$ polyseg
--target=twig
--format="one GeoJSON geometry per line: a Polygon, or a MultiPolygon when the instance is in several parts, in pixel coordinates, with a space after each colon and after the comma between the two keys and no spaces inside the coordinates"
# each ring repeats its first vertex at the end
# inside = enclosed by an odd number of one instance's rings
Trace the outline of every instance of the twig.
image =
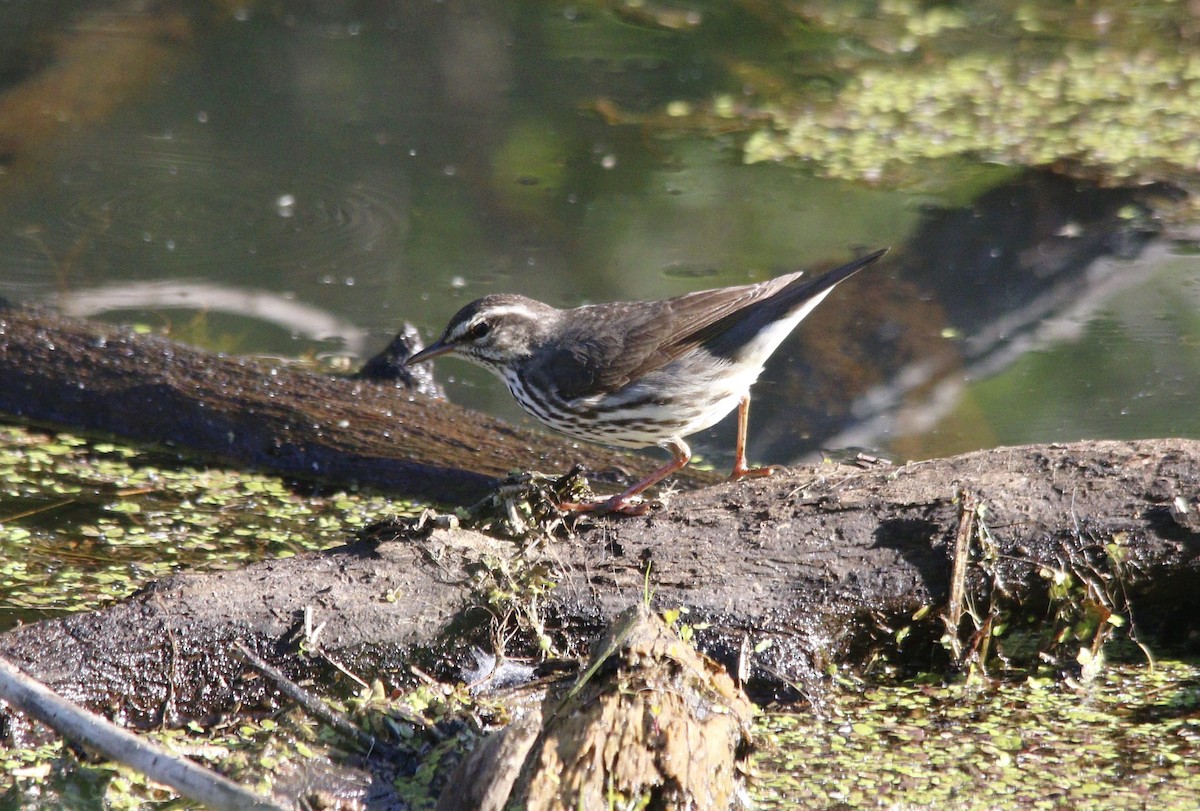
{"type": "Polygon", "coordinates": [[[960,624],[964,610],[963,603],[967,566],[970,554],[970,545],[979,499],[964,489],[959,492],[959,524],[956,536],[951,575],[949,599],[944,617],[948,639],[955,662],[961,662],[962,652],[962,645],[959,638],[960,624]]]}
{"type": "Polygon", "coordinates": [[[366,754],[377,754],[389,758],[404,758],[410,754],[402,749],[380,741],[374,736],[359,727],[342,714],[334,711],[323,701],[287,677],[284,673],[261,658],[239,642],[234,645],[234,651],[253,668],[272,680],[281,692],[301,707],[305,712],[327,724],[339,733],[354,742],[357,747],[366,754]]]}
{"type": "Polygon", "coordinates": [[[242,811],[249,808],[258,811],[284,811],[281,806],[186,758],[147,741],[58,695],[7,660],[0,656],[0,697],[22,712],[50,726],[64,737],[98,752],[107,758],[124,764],[140,772],[155,782],[168,786],[188,798],[218,811],[242,811]]]}

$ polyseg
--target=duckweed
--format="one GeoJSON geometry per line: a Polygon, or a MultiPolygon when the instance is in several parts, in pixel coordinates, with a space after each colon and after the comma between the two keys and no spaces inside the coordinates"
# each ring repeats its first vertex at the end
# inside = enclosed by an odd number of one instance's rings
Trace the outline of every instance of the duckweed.
{"type": "Polygon", "coordinates": [[[874,179],[920,161],[976,154],[985,160],[1033,166],[1046,166],[1068,159],[1115,178],[1196,171],[1200,164],[1200,78],[1200,55],[1190,52],[1156,55],[1143,52],[1115,52],[1073,46],[1054,56],[1032,58],[1024,54],[971,53],[939,60],[934,69],[925,64],[865,69],[848,82],[830,103],[795,111],[779,110],[770,127],[757,130],[744,145],[746,162],[798,158],[813,162],[824,175],[874,179]]]}
{"type": "Polygon", "coordinates": [[[991,682],[976,678],[943,685],[916,681],[887,685],[846,682],[819,712],[767,713],[759,719],[759,750],[751,760],[751,789],[761,809],[825,809],[841,804],[896,808],[1015,809],[1103,808],[1108,809],[1192,809],[1200,802],[1200,769],[1195,766],[1200,744],[1200,667],[1196,663],[1164,661],[1151,668],[1143,664],[1108,666],[1102,675],[1086,685],[1042,678],[991,682]]]}
{"type": "MultiPolygon", "coordinates": [[[[930,175],[956,174],[958,160],[1014,166],[1050,166],[1106,181],[1192,178],[1200,168],[1200,52],[1194,46],[1194,9],[1177,2],[1127,4],[995,2],[929,3],[912,0],[851,0],[837,3],[805,0],[783,6],[771,5],[742,11],[776,36],[773,45],[744,49],[724,62],[730,84],[739,90],[732,105],[729,86],[716,89],[704,100],[669,99],[655,115],[617,114],[605,107],[609,121],[648,124],[667,134],[691,128],[716,136],[740,129],[745,162],[797,160],[824,177],[928,185],[930,175]]],[[[745,18],[731,12],[725,18],[731,38],[744,28],[745,18]]],[[[698,37],[698,32],[680,31],[676,37],[698,37]]]]}
{"type": "Polygon", "coordinates": [[[0,426],[0,630],[16,622],[93,608],[128,595],[151,580],[184,569],[232,568],[265,558],[282,557],[341,544],[366,523],[386,515],[410,513],[413,505],[379,496],[344,492],[301,492],[280,478],[215,468],[198,468],[157,454],[65,434],[54,435],[16,426],[0,426]]]}

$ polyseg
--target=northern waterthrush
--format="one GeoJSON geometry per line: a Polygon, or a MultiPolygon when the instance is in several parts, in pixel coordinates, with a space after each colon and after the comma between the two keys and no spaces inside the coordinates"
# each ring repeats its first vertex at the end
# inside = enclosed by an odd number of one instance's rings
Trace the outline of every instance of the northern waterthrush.
{"type": "Polygon", "coordinates": [[[439,340],[406,361],[411,365],[450,353],[485,367],[501,378],[522,408],[550,427],[579,439],[631,449],[657,445],[672,452],[672,460],[622,493],[597,504],[564,504],[566,509],[642,514],[647,507],[630,500],[688,463],[692,452],[682,438],[714,425],[736,407],[739,411],[736,453],[731,478],[769,474],[773,468],[748,468],[745,453],[750,388],[762,372],[764,363],[796,326],[842,281],[882,257],[886,249],[865,256],[811,280],[800,271],[754,284],[696,292],[666,300],[604,303],[563,310],[518,295],[492,294],[464,306],[452,318],[439,340]]]}

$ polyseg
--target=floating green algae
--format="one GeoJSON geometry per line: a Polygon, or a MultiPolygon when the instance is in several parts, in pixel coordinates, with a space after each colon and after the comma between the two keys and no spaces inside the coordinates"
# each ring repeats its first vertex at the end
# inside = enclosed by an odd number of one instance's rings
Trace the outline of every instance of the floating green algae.
{"type": "Polygon", "coordinates": [[[1200,55],[1112,52],[1071,47],[1051,58],[975,53],[948,58],[931,71],[928,66],[870,68],[856,75],[832,103],[794,112],[781,109],[772,127],[757,131],[745,144],[746,162],[795,157],[815,162],[825,175],[873,179],[906,164],[972,154],[985,160],[1040,167],[1068,160],[1118,178],[1196,171],[1200,156],[1200,55]]]}
{"type": "Polygon", "coordinates": [[[873,807],[919,809],[1193,809],[1200,801],[1200,664],[1163,660],[1152,668],[1144,664],[1111,665],[1088,684],[1043,678],[990,682],[978,678],[945,685],[913,682],[891,685],[846,684],[817,712],[767,713],[759,720],[759,748],[751,763],[751,788],[759,809],[827,809],[833,807],[873,807]]]}
{"type": "MultiPolygon", "coordinates": [[[[958,172],[958,162],[1058,168],[1107,182],[1193,178],[1200,166],[1200,57],[1193,9],[1180,2],[1113,3],[1029,2],[1014,0],[937,4],[908,0],[800,0],[794,3],[702,8],[703,24],[654,35],[660,50],[693,48],[697,61],[712,60],[713,86],[704,96],[677,96],[647,114],[600,99],[595,106],[609,122],[646,125],[663,134],[697,130],[718,137],[737,132],[744,161],[802,161],[817,176],[913,185],[958,172]],[[719,57],[713,58],[704,45],[720,41],[719,57]]],[[[647,33],[630,28],[620,42],[633,53],[646,46],[647,33]]]]}
{"type": "MultiPolygon", "coordinates": [[[[370,793],[387,808],[384,799],[392,795],[407,808],[432,809],[455,764],[479,741],[479,726],[493,728],[510,720],[503,706],[493,700],[472,698],[465,686],[444,684],[418,676],[415,685],[406,689],[387,688],[377,679],[346,698],[320,696],[332,711],[370,735],[371,751],[290,704],[268,717],[239,716],[219,719],[208,727],[194,721],[180,728],[137,733],[173,753],[190,759],[262,794],[304,797],[303,808],[340,807],[339,800],[359,800],[373,781],[370,793]],[[387,752],[374,751],[374,745],[387,746],[387,752]]],[[[58,740],[37,747],[0,749],[0,809],[21,808],[134,809],[156,807],[192,807],[168,789],[123,764],[79,758],[78,752],[58,740]]]]}
{"type": "MultiPolygon", "coordinates": [[[[60,739],[34,748],[0,749],[0,809],[15,808],[142,809],[181,801],[169,788],[150,781],[145,775],[121,763],[83,760],[68,746],[60,739]]],[[[301,763],[328,763],[330,751],[336,751],[333,737],[298,712],[290,711],[277,717],[218,724],[206,730],[193,723],[186,728],[160,730],[142,735],[174,754],[185,756],[232,779],[248,788],[266,794],[277,779],[283,779],[301,763]]]]}
{"type": "Polygon", "coordinates": [[[854,70],[841,73],[837,88],[821,97],[808,94],[767,104],[771,126],[758,129],[745,145],[746,161],[798,158],[813,162],[824,175],[873,179],[923,161],[964,155],[1016,165],[1043,166],[1068,162],[1106,178],[1194,175],[1200,163],[1200,52],[1189,41],[1193,24],[1183,3],[1089,4],[1002,2],[929,7],[911,0],[893,0],[877,4],[806,3],[796,8],[796,23],[815,24],[865,44],[854,70]]]}
{"type": "Polygon", "coordinates": [[[356,530],[382,516],[410,511],[412,505],[378,496],[344,492],[299,492],[282,479],[263,475],[173,463],[168,457],[110,443],[90,441],[68,434],[53,435],[16,426],[0,426],[0,630],[15,622],[92,608],[126,596],[153,579],[184,569],[232,568],[267,558],[277,558],[345,543],[356,530]]]}

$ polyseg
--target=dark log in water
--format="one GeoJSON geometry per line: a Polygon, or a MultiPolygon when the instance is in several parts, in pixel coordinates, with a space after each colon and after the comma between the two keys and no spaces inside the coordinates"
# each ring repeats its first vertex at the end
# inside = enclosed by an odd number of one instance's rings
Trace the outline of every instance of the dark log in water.
{"type": "MultiPolygon", "coordinates": [[[[620,483],[654,468],[656,461],[517,427],[386,382],[314,374],[277,362],[215,355],[163,339],[112,326],[62,318],[46,311],[12,307],[0,309],[0,412],[42,425],[115,435],[138,442],[177,447],[212,461],[341,485],[358,484],[383,491],[447,502],[469,502],[485,494],[499,478],[514,470],[565,471],[580,463],[594,473],[593,480],[620,483]]],[[[713,481],[718,477],[691,469],[678,477],[685,482],[713,481]]]]}

